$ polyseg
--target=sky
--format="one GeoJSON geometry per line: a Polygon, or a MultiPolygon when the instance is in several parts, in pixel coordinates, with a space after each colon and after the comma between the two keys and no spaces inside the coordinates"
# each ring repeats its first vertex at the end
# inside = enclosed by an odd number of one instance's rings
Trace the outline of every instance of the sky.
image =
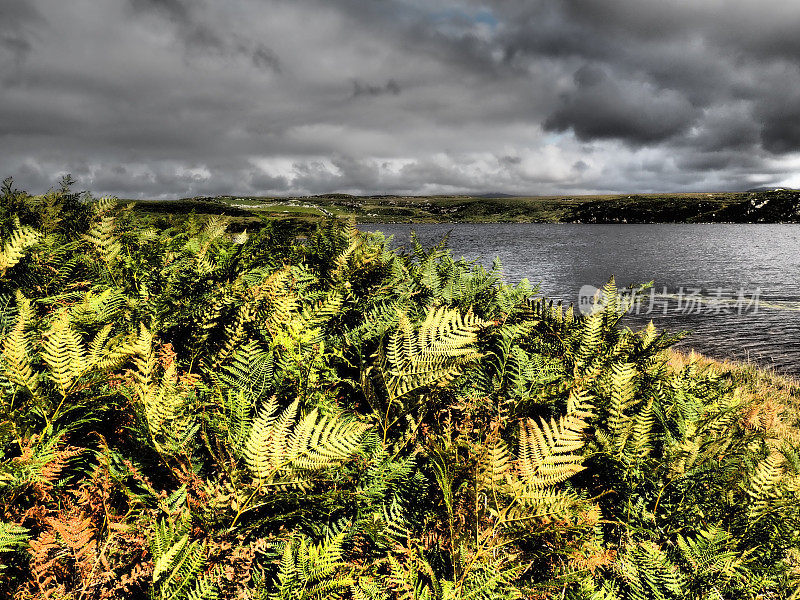
{"type": "Polygon", "coordinates": [[[71,173],[79,189],[126,198],[167,198],[203,195],[414,194],[501,193],[524,195],[742,190],[763,185],[800,186],[800,2],[791,0],[293,0],[0,0],[0,177],[14,176],[15,187],[37,194],[57,185],[60,176],[71,173]]]}

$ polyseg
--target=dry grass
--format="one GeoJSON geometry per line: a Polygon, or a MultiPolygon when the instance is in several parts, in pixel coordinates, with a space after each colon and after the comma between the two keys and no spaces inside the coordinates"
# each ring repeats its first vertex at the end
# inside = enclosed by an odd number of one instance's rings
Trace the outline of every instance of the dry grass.
{"type": "Polygon", "coordinates": [[[730,383],[747,408],[744,414],[745,423],[748,427],[772,432],[779,438],[789,440],[795,443],[800,443],[800,380],[776,373],[773,369],[767,368],[751,363],[743,363],[725,360],[721,361],[704,356],[693,351],[686,353],[671,349],[669,367],[678,370],[693,362],[701,368],[706,369],[730,383]]]}

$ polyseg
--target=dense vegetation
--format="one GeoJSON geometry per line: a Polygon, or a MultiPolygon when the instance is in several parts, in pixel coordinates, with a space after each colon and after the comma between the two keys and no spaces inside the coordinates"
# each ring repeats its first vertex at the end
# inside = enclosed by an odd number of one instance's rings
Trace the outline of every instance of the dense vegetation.
{"type": "Polygon", "coordinates": [[[775,401],[759,399],[696,360],[670,363],[670,337],[651,328],[632,332],[619,324],[623,309],[611,282],[591,316],[583,317],[538,299],[527,282],[512,287],[498,280],[498,271],[454,260],[442,246],[398,255],[383,237],[329,221],[300,242],[274,223],[244,237],[229,235],[224,218],[188,219],[180,228],[144,228],[131,209],[78,197],[67,188],[34,199],[6,184],[0,209],[0,597],[18,598],[276,598],[433,599],[544,598],[795,598],[800,524],[798,439],[775,401]]]}

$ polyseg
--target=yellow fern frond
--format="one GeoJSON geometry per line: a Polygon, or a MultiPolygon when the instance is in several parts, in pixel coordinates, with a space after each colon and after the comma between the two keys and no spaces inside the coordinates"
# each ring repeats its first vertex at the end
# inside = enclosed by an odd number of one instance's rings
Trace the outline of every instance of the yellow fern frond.
{"type": "Polygon", "coordinates": [[[4,340],[2,349],[3,361],[3,367],[6,375],[11,382],[34,393],[38,387],[38,374],[34,372],[31,366],[29,339],[26,331],[31,313],[29,300],[18,293],[18,319],[14,327],[4,340]]]}
{"type": "Polygon", "coordinates": [[[272,273],[260,284],[254,290],[255,297],[260,301],[258,315],[266,319],[267,329],[273,333],[281,329],[292,330],[303,327],[303,322],[299,318],[299,300],[294,292],[290,288],[292,271],[287,266],[272,273]]]}
{"type": "Polygon", "coordinates": [[[243,294],[243,299],[232,322],[225,326],[225,343],[215,358],[215,364],[222,363],[246,337],[246,325],[257,320],[260,326],[267,330],[274,338],[281,338],[282,342],[288,342],[305,327],[298,310],[299,300],[290,287],[291,268],[286,267],[273,272],[254,285],[247,288],[243,294]],[[289,339],[284,338],[288,331],[289,339]]]}
{"type": "Polygon", "coordinates": [[[21,226],[16,219],[16,226],[9,240],[5,243],[0,251],[0,276],[5,276],[8,269],[16,265],[23,257],[26,250],[37,243],[39,239],[39,235],[33,228],[26,226],[21,226]]]}
{"type": "Polygon", "coordinates": [[[138,389],[140,394],[145,393],[153,384],[154,377],[157,360],[153,347],[153,334],[142,324],[140,324],[138,337],[133,346],[135,354],[134,363],[136,367],[135,376],[138,389]]]}
{"type": "Polygon", "coordinates": [[[85,371],[87,364],[87,358],[79,334],[71,328],[69,315],[68,311],[63,311],[54,321],[44,336],[42,351],[42,358],[49,368],[49,376],[56,384],[60,392],[65,396],[76,379],[85,371]]]}
{"type": "Polygon", "coordinates": [[[93,247],[102,260],[109,266],[116,260],[122,251],[122,246],[116,234],[116,218],[113,214],[109,214],[115,207],[115,200],[110,198],[102,198],[95,206],[95,210],[96,220],[94,225],[84,237],[93,247]]]}
{"type": "Polygon", "coordinates": [[[256,479],[263,480],[268,479],[276,473],[280,465],[284,464],[285,445],[291,426],[294,421],[299,405],[298,400],[292,403],[277,416],[275,412],[277,406],[273,397],[253,421],[250,434],[245,443],[244,449],[247,465],[256,479]]]}
{"type": "Polygon", "coordinates": [[[230,224],[230,218],[223,215],[212,215],[207,221],[200,235],[209,243],[222,237],[230,224]]]}
{"type": "Polygon", "coordinates": [[[192,422],[192,416],[187,409],[188,401],[187,391],[179,387],[175,362],[168,365],[160,379],[156,375],[157,357],[153,347],[153,335],[141,324],[138,340],[128,346],[123,347],[125,352],[135,352],[134,362],[136,366],[136,392],[153,442],[157,448],[170,452],[170,445],[179,444],[184,435],[189,429],[192,422]]]}
{"type": "Polygon", "coordinates": [[[573,402],[575,409],[557,419],[551,419],[549,423],[543,419],[538,424],[531,419],[520,422],[520,445],[517,469],[527,487],[536,488],[551,486],[563,481],[582,470],[582,457],[575,453],[583,447],[585,442],[583,433],[588,424],[584,417],[588,414],[587,407],[573,402]]]}
{"type": "Polygon", "coordinates": [[[581,341],[575,361],[575,375],[578,376],[597,358],[597,351],[602,341],[604,318],[603,311],[593,313],[586,317],[583,323],[581,333],[581,341]]]}
{"type": "Polygon", "coordinates": [[[213,243],[224,235],[230,223],[230,218],[222,215],[212,215],[206,223],[200,235],[202,244],[197,254],[198,270],[202,273],[210,273],[215,269],[215,265],[208,259],[207,255],[208,251],[213,243]]]}
{"type": "Polygon", "coordinates": [[[255,479],[263,483],[273,483],[303,487],[308,485],[308,476],[336,465],[348,459],[360,446],[361,441],[369,426],[360,422],[330,415],[319,416],[316,408],[299,421],[295,420],[299,406],[296,400],[276,417],[274,401],[271,401],[253,422],[250,434],[244,445],[244,454],[247,465],[255,479]]]}
{"type": "Polygon", "coordinates": [[[509,522],[518,523],[523,521],[534,520],[548,522],[555,520],[563,520],[568,518],[573,514],[574,508],[584,502],[578,495],[571,491],[548,488],[531,488],[522,493],[515,495],[515,501],[503,515],[504,519],[509,522]]]}
{"type": "Polygon", "coordinates": [[[500,437],[499,431],[495,430],[488,437],[484,445],[484,451],[477,468],[476,485],[478,490],[485,490],[504,489],[508,488],[510,476],[513,468],[513,458],[507,445],[500,437]]]}
{"type": "Polygon", "coordinates": [[[129,358],[135,354],[135,344],[129,341],[121,344],[114,344],[113,341],[109,341],[109,336],[112,328],[112,324],[106,324],[96,335],[90,345],[87,360],[88,369],[96,371],[105,372],[113,371],[123,365],[129,358]]]}
{"type": "Polygon", "coordinates": [[[390,398],[395,399],[424,386],[449,381],[459,374],[465,365],[481,356],[474,348],[478,330],[487,324],[471,313],[464,317],[455,309],[430,307],[423,322],[418,329],[414,328],[405,313],[399,314],[399,328],[390,338],[384,366],[385,379],[390,398]]]}
{"type": "Polygon", "coordinates": [[[80,378],[90,374],[108,373],[119,367],[138,350],[135,343],[109,339],[112,325],[108,324],[101,328],[87,349],[80,335],[72,326],[72,310],[63,310],[53,321],[43,337],[41,356],[48,368],[49,376],[54,382],[62,395],[66,396],[80,378]]]}

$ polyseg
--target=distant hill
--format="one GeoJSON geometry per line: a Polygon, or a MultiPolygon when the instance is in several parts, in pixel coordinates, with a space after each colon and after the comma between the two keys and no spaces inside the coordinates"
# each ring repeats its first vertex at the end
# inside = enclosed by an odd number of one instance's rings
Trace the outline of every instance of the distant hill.
{"type": "Polygon", "coordinates": [[[523,197],[497,193],[486,193],[474,196],[459,195],[439,196],[356,196],[338,193],[302,198],[270,198],[221,196],[217,198],[185,199],[180,201],[136,202],[137,210],[154,213],[223,214],[242,220],[258,221],[263,218],[294,218],[314,220],[329,217],[355,217],[358,222],[448,222],[645,223],[800,223],[800,190],[770,188],[763,191],[704,193],[523,197]]]}
{"type": "Polygon", "coordinates": [[[751,188],[745,191],[751,193],[761,192],[784,191],[799,191],[792,188],[772,186],[761,186],[759,187],[751,188]]]}
{"type": "Polygon", "coordinates": [[[471,196],[478,198],[514,198],[520,196],[510,194],[495,192],[488,192],[484,193],[471,196]]]}

